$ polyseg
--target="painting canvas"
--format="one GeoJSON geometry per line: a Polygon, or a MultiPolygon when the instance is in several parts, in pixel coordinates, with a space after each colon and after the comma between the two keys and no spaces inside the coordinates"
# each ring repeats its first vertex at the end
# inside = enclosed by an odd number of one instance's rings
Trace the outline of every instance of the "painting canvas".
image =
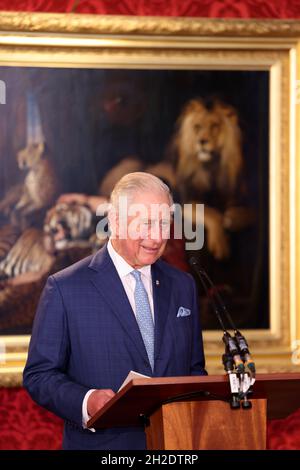
{"type": "MultiPolygon", "coordinates": [[[[228,247],[228,255],[219,257],[207,244],[207,230],[203,249],[192,253],[184,249],[184,241],[170,240],[166,253],[166,260],[190,271],[188,260],[191,256],[197,256],[201,265],[211,278],[238,327],[250,329],[265,329],[269,327],[268,231],[269,227],[268,185],[269,151],[269,72],[257,70],[212,70],[96,69],[0,66],[0,77],[6,86],[6,103],[0,110],[0,335],[19,335],[30,334],[37,302],[48,274],[63,268],[98,249],[104,241],[95,237],[95,228],[99,218],[84,205],[57,209],[57,202],[62,195],[71,194],[97,196],[107,198],[117,177],[129,171],[148,171],[158,175],[171,186],[176,202],[182,204],[187,202],[208,203],[211,208],[225,214],[222,190],[226,194],[228,181],[218,184],[218,150],[211,153],[216,161],[203,163],[206,171],[211,168],[211,184],[207,195],[193,193],[193,175],[182,180],[179,168],[180,153],[178,149],[180,134],[185,117],[194,106],[205,108],[207,116],[196,123],[190,122],[191,131],[203,136],[198,140],[205,146],[209,140],[204,131],[215,133],[218,139],[229,139],[228,135],[222,136],[217,123],[207,127],[207,120],[217,117],[216,104],[226,112],[230,111],[241,140],[242,175],[236,186],[237,198],[233,204],[248,208],[252,214],[251,222],[226,232],[228,247]],[[60,230],[64,230],[65,243],[52,243],[60,230]],[[26,200],[26,185],[30,185],[31,201],[26,200]]],[[[220,328],[200,282],[195,275],[199,290],[199,297],[203,326],[205,330],[220,328]]],[[[193,142],[188,140],[186,144],[186,154],[193,153],[193,142]]],[[[185,165],[188,170],[190,164],[188,159],[185,165]]]]}

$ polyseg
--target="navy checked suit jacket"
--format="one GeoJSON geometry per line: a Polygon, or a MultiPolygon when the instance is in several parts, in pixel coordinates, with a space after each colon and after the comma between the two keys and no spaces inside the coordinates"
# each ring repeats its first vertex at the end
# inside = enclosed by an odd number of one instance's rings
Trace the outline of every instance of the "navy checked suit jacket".
{"type": "Polygon", "coordinates": [[[36,402],[64,419],[65,425],[63,448],[68,449],[145,449],[145,436],[142,428],[118,428],[93,432],[82,429],[82,402],[89,388],[118,390],[130,370],[150,376],[181,376],[206,374],[196,295],[195,283],[190,275],[182,272],[160,260],[152,265],[153,293],[155,320],[155,365],[152,373],[143,341],[133,312],[118,274],[105,246],[95,254],[49,277],[41,297],[35,319],[24,376],[24,386],[36,402]],[[180,307],[188,308],[192,314],[187,316],[176,316],[180,307]]]}

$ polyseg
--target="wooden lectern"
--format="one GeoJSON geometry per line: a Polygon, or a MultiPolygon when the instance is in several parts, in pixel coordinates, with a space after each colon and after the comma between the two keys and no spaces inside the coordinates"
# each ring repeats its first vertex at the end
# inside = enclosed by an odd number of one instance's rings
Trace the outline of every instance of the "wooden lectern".
{"type": "Polygon", "coordinates": [[[119,392],[97,413],[88,421],[88,427],[101,428],[144,425],[147,438],[147,449],[152,450],[185,450],[208,449],[229,450],[251,449],[260,450],[266,448],[266,425],[267,419],[281,418],[285,417],[300,407],[300,374],[287,373],[285,374],[259,374],[256,379],[250,399],[252,404],[252,409],[231,409],[229,404],[230,394],[230,388],[227,376],[216,376],[170,377],[142,379],[135,379],[130,382],[119,392]]]}

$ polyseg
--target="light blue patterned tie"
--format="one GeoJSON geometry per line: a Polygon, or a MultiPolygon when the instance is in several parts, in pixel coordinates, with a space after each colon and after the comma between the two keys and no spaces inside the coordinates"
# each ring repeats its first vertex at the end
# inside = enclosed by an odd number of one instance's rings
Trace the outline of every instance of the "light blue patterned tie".
{"type": "Polygon", "coordinates": [[[136,317],[137,321],[145,346],[148,356],[149,360],[152,370],[154,369],[154,325],[148,296],[145,288],[141,278],[141,271],[135,270],[130,273],[136,280],[136,284],[134,292],[135,303],[136,309],[136,317]]]}

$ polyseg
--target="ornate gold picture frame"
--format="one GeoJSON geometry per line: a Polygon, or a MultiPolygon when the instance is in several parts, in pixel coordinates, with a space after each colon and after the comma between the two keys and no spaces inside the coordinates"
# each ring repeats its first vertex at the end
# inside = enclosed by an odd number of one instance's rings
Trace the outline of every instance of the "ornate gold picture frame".
{"type": "MultiPolygon", "coordinates": [[[[243,331],[249,342],[259,372],[274,371],[290,371],[299,369],[300,329],[300,188],[300,21],[269,21],[145,18],[81,15],[1,13],[0,22],[0,66],[17,67],[85,68],[124,69],[256,71],[267,71],[269,75],[269,161],[268,165],[269,183],[269,291],[265,295],[269,297],[269,328],[243,331]]],[[[27,353],[29,336],[0,336],[0,385],[16,385],[21,383],[21,376],[27,353]]],[[[212,373],[222,371],[221,358],[223,350],[220,331],[205,331],[204,336],[208,371],[212,373]]],[[[2,95],[0,113],[4,110],[5,100],[2,95]]]]}

